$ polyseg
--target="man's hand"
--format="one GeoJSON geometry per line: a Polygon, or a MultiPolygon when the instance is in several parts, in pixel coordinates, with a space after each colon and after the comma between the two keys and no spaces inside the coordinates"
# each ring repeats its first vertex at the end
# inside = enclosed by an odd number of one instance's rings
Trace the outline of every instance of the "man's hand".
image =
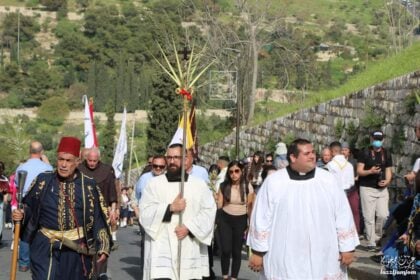
{"type": "Polygon", "coordinates": [[[182,212],[185,209],[186,205],[186,200],[183,198],[181,198],[181,194],[178,194],[178,195],[174,200],[170,206],[170,211],[174,213],[182,212]]]}
{"type": "Polygon", "coordinates": [[[372,166],[369,170],[370,174],[379,174],[381,171],[381,167],[377,166],[372,166]]]}
{"type": "Polygon", "coordinates": [[[403,177],[411,184],[412,182],[413,184],[416,174],[416,173],[412,171],[408,173],[403,177]]]}
{"type": "Polygon", "coordinates": [[[415,249],[418,255],[419,253],[420,255],[420,240],[417,240],[415,244],[415,249]]]}
{"type": "Polygon", "coordinates": [[[184,225],[180,225],[182,226],[177,226],[175,229],[176,237],[177,235],[178,240],[182,240],[183,239],[187,236],[189,232],[188,228],[184,225]]]}
{"type": "Polygon", "coordinates": [[[118,219],[118,215],[116,210],[112,210],[112,208],[109,212],[110,223],[113,224],[115,224],[116,223],[118,219]]]}
{"type": "Polygon", "coordinates": [[[12,217],[13,221],[18,222],[22,221],[24,216],[24,213],[22,209],[15,209],[14,211],[13,209],[12,217]]]}
{"type": "Polygon", "coordinates": [[[105,262],[108,257],[105,253],[101,253],[103,254],[100,254],[98,260],[97,258],[97,263],[100,264],[105,262]]]}
{"type": "Polygon", "coordinates": [[[378,186],[383,188],[387,187],[388,183],[388,181],[386,180],[382,180],[378,182],[378,186]]]}
{"type": "Polygon", "coordinates": [[[350,251],[352,252],[340,252],[340,257],[339,259],[342,265],[344,265],[349,266],[353,261],[354,255],[354,251],[350,251]]]}
{"type": "Polygon", "coordinates": [[[256,272],[258,272],[262,270],[263,266],[263,256],[258,254],[254,254],[254,252],[250,257],[248,267],[252,270],[256,272]]]}
{"type": "Polygon", "coordinates": [[[402,240],[405,245],[409,244],[408,243],[408,234],[405,233],[399,237],[399,240],[402,240]]]}

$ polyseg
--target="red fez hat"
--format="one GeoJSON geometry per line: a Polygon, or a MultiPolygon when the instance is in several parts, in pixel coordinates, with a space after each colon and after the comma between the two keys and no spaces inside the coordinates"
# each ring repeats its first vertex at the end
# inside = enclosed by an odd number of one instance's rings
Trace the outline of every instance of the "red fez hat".
{"type": "Polygon", "coordinates": [[[79,157],[80,153],[81,142],[78,138],[72,137],[62,137],[59,144],[57,151],[58,153],[62,152],[67,153],[69,153],[77,157],[79,157]]]}

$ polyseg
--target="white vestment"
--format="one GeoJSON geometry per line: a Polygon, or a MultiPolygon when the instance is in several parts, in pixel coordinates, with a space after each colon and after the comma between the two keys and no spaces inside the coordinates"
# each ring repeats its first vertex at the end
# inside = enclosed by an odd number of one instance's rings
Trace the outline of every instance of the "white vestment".
{"type": "Polygon", "coordinates": [[[335,155],[332,159],[326,166],[326,167],[330,173],[331,172],[335,177],[337,181],[342,188],[344,190],[348,190],[352,187],[353,187],[355,183],[354,177],[354,172],[353,165],[343,156],[345,155],[337,154],[339,155],[335,155]]]}
{"type": "Polygon", "coordinates": [[[200,279],[204,276],[208,276],[209,272],[207,246],[211,244],[216,210],[215,202],[212,194],[205,182],[190,175],[184,186],[184,197],[186,201],[186,207],[183,213],[183,223],[195,237],[186,236],[182,241],[180,278],[178,278],[178,240],[174,232],[179,220],[179,214],[173,214],[170,222],[163,222],[164,215],[168,207],[180,192],[180,182],[169,182],[164,174],[151,179],[142,194],[139,205],[140,215],[140,221],[146,232],[145,240],[144,279],[168,278],[181,280],[194,279],[200,279]]]}
{"type": "Polygon", "coordinates": [[[342,189],[338,184],[332,174],[325,170],[316,168],[314,177],[306,180],[291,180],[287,168],[274,172],[266,179],[258,193],[255,206],[252,213],[251,222],[248,238],[248,244],[253,250],[266,253],[263,259],[264,272],[260,275],[262,279],[278,280],[285,279],[323,279],[347,279],[346,267],[340,265],[339,253],[352,251],[359,243],[357,233],[348,201],[342,189]]]}

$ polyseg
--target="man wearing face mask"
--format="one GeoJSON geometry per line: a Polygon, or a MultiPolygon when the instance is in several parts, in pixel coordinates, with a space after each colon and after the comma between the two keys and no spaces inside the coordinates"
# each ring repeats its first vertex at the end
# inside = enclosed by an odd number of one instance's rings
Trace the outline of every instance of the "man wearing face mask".
{"type": "Polygon", "coordinates": [[[379,249],[375,243],[380,240],[382,236],[382,228],[389,214],[388,204],[389,198],[389,194],[387,188],[391,181],[392,177],[392,162],[391,153],[383,147],[383,143],[384,135],[382,131],[377,130],[372,132],[370,138],[371,144],[368,148],[361,151],[358,158],[357,171],[359,178],[361,203],[365,227],[366,238],[368,242],[367,250],[373,252],[379,249]]]}

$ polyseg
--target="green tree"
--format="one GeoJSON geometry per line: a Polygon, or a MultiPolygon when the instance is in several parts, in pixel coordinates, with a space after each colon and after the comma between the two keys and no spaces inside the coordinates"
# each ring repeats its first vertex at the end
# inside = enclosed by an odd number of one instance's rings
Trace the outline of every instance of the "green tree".
{"type": "Polygon", "coordinates": [[[115,128],[115,119],[114,121],[115,111],[113,102],[108,102],[106,105],[105,111],[107,119],[107,120],[103,133],[103,137],[99,140],[97,141],[100,141],[99,146],[100,146],[102,151],[102,155],[101,157],[103,162],[110,163],[112,162],[113,158],[115,142],[115,137],[116,133],[115,128]]]}
{"type": "Polygon", "coordinates": [[[20,14],[18,22],[18,13],[7,13],[2,23],[2,41],[3,45],[10,48],[11,42],[17,42],[18,30],[18,24],[19,26],[19,39],[21,43],[30,42],[35,43],[34,38],[36,33],[40,31],[40,25],[31,17],[20,14]]]}
{"type": "Polygon", "coordinates": [[[58,11],[60,8],[68,6],[67,5],[67,0],[40,0],[40,4],[46,7],[47,10],[54,11],[58,11]]]}
{"type": "Polygon", "coordinates": [[[4,123],[0,127],[0,140],[4,147],[8,147],[0,150],[0,156],[1,160],[5,163],[6,170],[6,174],[10,174],[14,170],[15,170],[20,160],[25,160],[28,156],[28,149],[30,141],[29,135],[26,133],[25,128],[30,120],[25,116],[20,115],[12,119],[8,118],[4,119],[4,123]]]}
{"type": "Polygon", "coordinates": [[[164,73],[163,76],[159,77],[153,84],[154,91],[152,93],[148,113],[149,124],[147,128],[147,140],[148,154],[164,154],[165,150],[177,128],[180,114],[182,113],[182,98],[173,91],[175,87],[172,81],[164,73]]]}
{"type": "Polygon", "coordinates": [[[44,101],[38,110],[37,116],[39,120],[53,126],[59,126],[63,124],[68,115],[70,111],[65,99],[61,96],[54,96],[44,101]]]}

